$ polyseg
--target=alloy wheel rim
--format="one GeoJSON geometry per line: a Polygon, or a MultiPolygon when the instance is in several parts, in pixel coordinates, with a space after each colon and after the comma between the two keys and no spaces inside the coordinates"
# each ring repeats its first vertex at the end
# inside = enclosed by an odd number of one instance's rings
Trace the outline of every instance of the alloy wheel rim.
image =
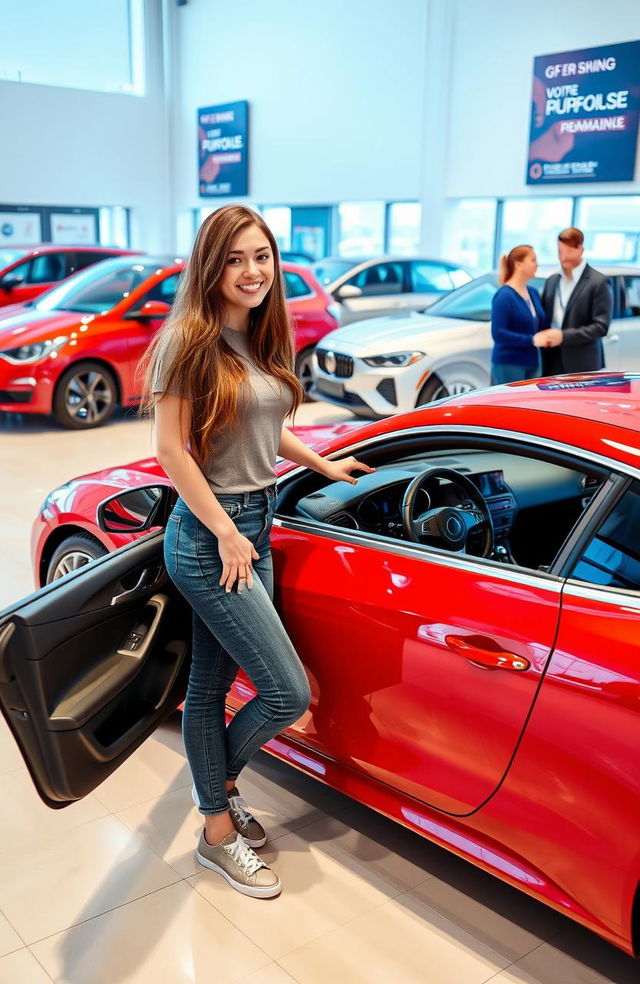
{"type": "Polygon", "coordinates": [[[65,395],[65,405],[69,416],[86,424],[95,423],[104,417],[111,405],[112,401],[111,388],[107,379],[102,373],[95,369],[77,373],[72,377],[67,385],[65,395]]]}
{"type": "Polygon", "coordinates": [[[299,380],[303,387],[305,394],[308,394],[312,385],[311,360],[310,358],[306,358],[300,363],[298,376],[299,380]]]}
{"type": "Polygon", "coordinates": [[[77,550],[64,555],[57,564],[52,574],[51,581],[55,581],[91,562],[94,558],[86,552],[77,550]]]}

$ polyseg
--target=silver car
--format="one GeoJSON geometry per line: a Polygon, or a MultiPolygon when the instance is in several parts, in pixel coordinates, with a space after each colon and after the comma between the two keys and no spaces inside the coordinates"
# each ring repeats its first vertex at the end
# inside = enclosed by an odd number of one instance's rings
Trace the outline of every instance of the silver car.
{"type": "Polygon", "coordinates": [[[447,261],[416,257],[396,257],[388,256],[357,261],[338,257],[329,257],[313,264],[314,275],[340,306],[340,324],[347,324],[367,318],[400,312],[424,309],[452,290],[472,280],[470,273],[462,267],[447,261]]]}
{"type": "MultiPolygon", "coordinates": [[[[378,318],[341,328],[325,336],[317,346],[312,365],[313,383],[310,394],[312,398],[347,407],[361,417],[378,418],[405,411],[448,395],[454,395],[489,385],[492,344],[490,321],[492,299],[497,289],[497,275],[493,273],[478,278],[454,291],[431,307],[427,314],[378,318]]],[[[598,270],[608,276],[613,295],[613,318],[604,343],[606,368],[612,370],[640,369],[640,267],[602,267],[598,270]]],[[[541,291],[545,279],[538,278],[532,283],[541,291]]]]}

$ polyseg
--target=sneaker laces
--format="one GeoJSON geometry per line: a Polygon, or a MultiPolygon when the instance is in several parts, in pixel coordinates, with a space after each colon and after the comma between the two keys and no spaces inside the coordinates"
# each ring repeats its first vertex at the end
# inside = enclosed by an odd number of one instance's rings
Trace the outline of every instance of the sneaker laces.
{"type": "Polygon", "coordinates": [[[248,876],[255,874],[259,869],[268,867],[255,852],[247,844],[239,833],[234,843],[230,845],[224,845],[224,849],[235,862],[245,871],[248,876]]]}
{"type": "Polygon", "coordinates": [[[237,816],[241,826],[246,827],[250,821],[255,819],[253,815],[249,812],[246,801],[239,795],[229,798],[230,807],[237,816]]]}

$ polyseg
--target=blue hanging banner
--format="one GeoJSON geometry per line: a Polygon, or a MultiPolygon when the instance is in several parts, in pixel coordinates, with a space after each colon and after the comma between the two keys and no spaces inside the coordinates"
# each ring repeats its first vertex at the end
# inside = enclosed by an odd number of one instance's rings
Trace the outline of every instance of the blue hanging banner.
{"type": "Polygon", "coordinates": [[[239,101],[232,103],[198,109],[199,193],[199,197],[239,197],[248,195],[248,101],[239,101]]]}
{"type": "Polygon", "coordinates": [[[640,105],[640,40],[536,57],[534,67],[529,147],[526,181],[529,185],[561,182],[630,181],[634,179],[640,105]]]}

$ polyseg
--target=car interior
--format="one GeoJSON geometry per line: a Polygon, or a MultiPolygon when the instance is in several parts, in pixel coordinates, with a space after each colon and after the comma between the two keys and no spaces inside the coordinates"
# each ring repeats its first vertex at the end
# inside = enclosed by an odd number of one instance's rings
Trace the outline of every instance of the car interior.
{"type": "Polygon", "coordinates": [[[359,459],[376,466],[375,473],[359,475],[355,486],[345,482],[328,483],[315,473],[282,488],[277,511],[279,515],[420,545],[426,548],[456,552],[538,571],[547,571],[575,525],[608,475],[584,462],[551,459],[522,446],[517,451],[498,446],[484,447],[463,442],[454,447],[423,440],[421,449],[416,444],[357,454],[359,459]]]}

